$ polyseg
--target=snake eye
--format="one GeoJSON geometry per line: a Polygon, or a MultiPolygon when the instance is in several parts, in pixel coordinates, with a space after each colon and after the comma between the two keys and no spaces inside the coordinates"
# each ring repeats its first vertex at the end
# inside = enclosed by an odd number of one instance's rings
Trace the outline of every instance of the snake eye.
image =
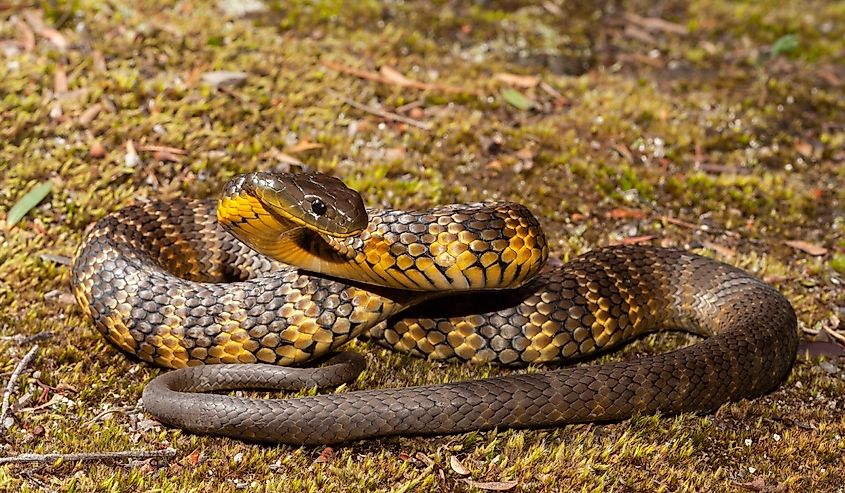
{"type": "Polygon", "coordinates": [[[326,204],[319,199],[314,199],[311,204],[311,209],[314,214],[318,216],[322,216],[327,212],[327,208],[326,204]]]}

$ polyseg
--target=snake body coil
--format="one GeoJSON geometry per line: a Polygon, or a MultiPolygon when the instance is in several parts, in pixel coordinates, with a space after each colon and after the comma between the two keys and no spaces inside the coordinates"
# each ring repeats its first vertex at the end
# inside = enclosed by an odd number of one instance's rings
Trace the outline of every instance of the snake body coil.
{"type": "Polygon", "coordinates": [[[198,432],[297,444],[322,444],[396,434],[443,434],[503,427],[542,427],[574,422],[616,420],[638,414],[713,410],[728,401],[758,396],[775,388],[787,375],[797,352],[796,318],[790,303],[772,287],[739,269],[683,251],[640,246],[614,247],[593,251],[555,270],[539,273],[548,251],[537,220],[523,206],[505,203],[442,207],[422,212],[370,211],[368,223],[359,197],[336,180],[319,175],[289,176],[254,174],[232,180],[220,202],[180,200],[131,206],[101,220],[87,235],[74,261],[73,284],[78,303],[110,342],[148,362],[179,369],[159,376],[144,389],[144,407],[165,423],[198,432]],[[685,329],[707,339],[670,353],[605,364],[422,387],[360,391],[283,400],[247,399],[199,392],[238,388],[296,388],[340,384],[362,369],[362,358],[343,354],[323,368],[312,369],[275,366],[303,363],[328,353],[365,331],[396,349],[435,358],[518,365],[578,359],[605,351],[643,334],[663,329],[685,329]],[[199,365],[203,363],[259,363],[246,365],[199,365]]]}

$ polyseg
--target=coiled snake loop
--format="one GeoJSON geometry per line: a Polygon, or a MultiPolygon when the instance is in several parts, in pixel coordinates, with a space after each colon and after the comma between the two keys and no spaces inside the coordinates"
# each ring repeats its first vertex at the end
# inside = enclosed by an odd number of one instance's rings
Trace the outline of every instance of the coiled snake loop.
{"type": "Polygon", "coordinates": [[[642,246],[621,246],[594,250],[557,269],[541,272],[548,250],[538,222],[525,207],[511,203],[453,205],[417,212],[365,210],[360,196],[336,179],[316,174],[292,175],[256,173],[232,179],[219,202],[184,200],[130,206],[97,222],[80,246],[73,267],[73,289],[80,306],[111,343],[147,362],[178,369],[157,377],[143,391],[144,408],[165,423],[197,432],[296,444],[324,444],[387,435],[453,433],[502,427],[546,427],[576,422],[618,420],[637,414],[712,410],[729,401],[758,396],[775,388],[787,376],[797,352],[796,316],[789,302],[769,285],[739,269],[684,251],[642,246]],[[519,365],[576,359],[606,351],[643,334],[663,329],[681,329],[706,337],[700,342],[668,353],[603,364],[422,387],[358,391],[293,399],[248,399],[200,392],[238,388],[293,388],[340,384],[362,370],[362,357],[343,353],[320,368],[289,368],[330,353],[365,330],[392,348],[432,358],[519,365]],[[206,366],[201,363],[250,363],[206,366]]]}

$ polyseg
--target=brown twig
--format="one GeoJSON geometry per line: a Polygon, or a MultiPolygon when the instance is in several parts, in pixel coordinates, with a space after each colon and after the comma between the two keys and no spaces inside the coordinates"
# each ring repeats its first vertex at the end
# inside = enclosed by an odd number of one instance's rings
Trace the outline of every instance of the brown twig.
{"type": "Polygon", "coordinates": [[[52,454],[23,454],[15,456],[0,458],[0,465],[9,464],[36,463],[50,463],[60,460],[68,462],[83,461],[109,461],[125,459],[171,458],[176,456],[176,450],[172,448],[155,451],[125,451],[90,453],[52,454]]]}
{"type": "Polygon", "coordinates": [[[435,83],[428,83],[409,79],[387,67],[383,67],[380,73],[372,72],[360,69],[335,62],[324,60],[320,62],[324,67],[362,79],[384,84],[411,88],[421,90],[430,90],[448,93],[471,93],[474,91],[459,87],[435,83]]]}
{"type": "Polygon", "coordinates": [[[358,69],[338,63],[324,60],[320,63],[327,68],[363,79],[386,84],[388,83],[383,76],[376,73],[358,69]]]}
{"type": "Polygon", "coordinates": [[[137,406],[122,406],[124,407],[119,407],[107,409],[100,412],[93,417],[83,423],[83,425],[88,425],[97,421],[101,419],[110,414],[126,414],[130,411],[134,410],[137,406]]]}
{"type": "Polygon", "coordinates": [[[52,331],[43,331],[32,335],[26,336],[22,334],[17,334],[13,336],[4,336],[0,337],[0,341],[12,341],[18,345],[25,345],[34,342],[42,340],[51,338],[55,335],[52,331]]]}
{"type": "Polygon", "coordinates": [[[20,377],[23,371],[32,361],[40,348],[37,344],[32,347],[18,364],[9,379],[4,392],[2,402],[2,408],[0,408],[0,428],[3,427],[10,408],[10,399],[16,385],[17,381],[20,377]]]}
{"type": "Polygon", "coordinates": [[[50,261],[62,265],[70,266],[73,262],[72,258],[67,256],[49,253],[42,253],[38,256],[43,260],[50,261]]]}
{"type": "Polygon", "coordinates": [[[347,104],[365,112],[390,120],[408,124],[425,130],[430,130],[432,127],[431,123],[425,122],[401,115],[383,110],[379,108],[363,104],[353,100],[333,91],[330,92],[347,104]]]}
{"type": "Polygon", "coordinates": [[[702,224],[693,223],[665,215],[662,215],[657,218],[663,221],[681,227],[713,234],[722,234],[730,237],[737,238],[741,237],[740,233],[723,228],[702,224]]]}
{"type": "Polygon", "coordinates": [[[186,154],[186,151],[182,149],[169,146],[157,145],[143,145],[137,147],[137,151],[146,152],[166,152],[171,154],[182,155],[186,154]]]}
{"type": "Polygon", "coordinates": [[[823,327],[823,329],[827,334],[835,339],[841,344],[845,344],[845,335],[844,335],[833,329],[827,327],[823,327]]]}

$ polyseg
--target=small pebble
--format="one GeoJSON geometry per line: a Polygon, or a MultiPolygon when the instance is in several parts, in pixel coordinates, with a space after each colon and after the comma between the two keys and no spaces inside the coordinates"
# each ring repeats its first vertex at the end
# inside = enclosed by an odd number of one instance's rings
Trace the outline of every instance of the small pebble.
{"type": "Polygon", "coordinates": [[[835,374],[839,372],[839,368],[834,364],[828,361],[824,361],[819,364],[820,368],[829,374],[835,374]]]}

